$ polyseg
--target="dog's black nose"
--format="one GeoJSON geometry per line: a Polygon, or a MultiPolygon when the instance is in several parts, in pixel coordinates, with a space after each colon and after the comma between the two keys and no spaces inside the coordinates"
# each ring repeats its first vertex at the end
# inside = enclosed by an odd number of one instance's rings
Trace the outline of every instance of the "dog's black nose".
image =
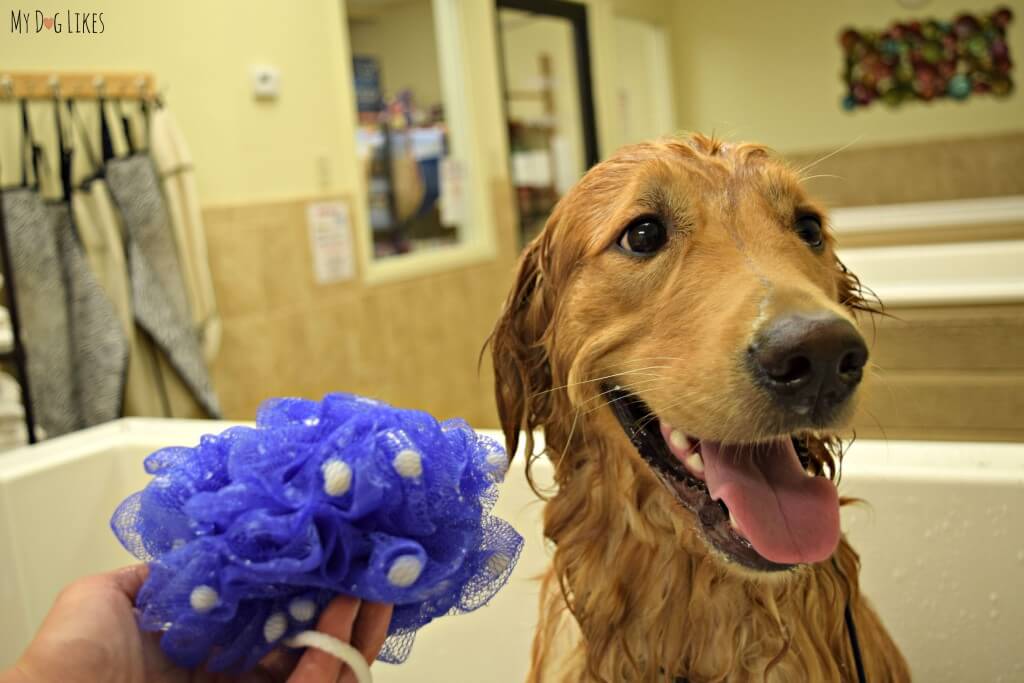
{"type": "Polygon", "coordinates": [[[752,369],[762,385],[772,394],[776,402],[801,414],[812,413],[817,416],[826,416],[845,401],[861,380],[868,355],[868,350],[861,335],[850,322],[831,312],[824,311],[820,314],[790,313],[777,316],[763,325],[749,351],[752,369]]]}

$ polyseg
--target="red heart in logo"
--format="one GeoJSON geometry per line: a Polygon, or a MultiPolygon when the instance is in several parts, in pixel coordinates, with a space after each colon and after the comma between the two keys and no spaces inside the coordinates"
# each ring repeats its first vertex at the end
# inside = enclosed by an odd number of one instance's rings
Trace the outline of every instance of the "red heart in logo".
{"type": "Polygon", "coordinates": [[[44,26],[48,29],[52,29],[54,22],[54,18],[52,17],[44,17],[43,22],[44,26]]]}

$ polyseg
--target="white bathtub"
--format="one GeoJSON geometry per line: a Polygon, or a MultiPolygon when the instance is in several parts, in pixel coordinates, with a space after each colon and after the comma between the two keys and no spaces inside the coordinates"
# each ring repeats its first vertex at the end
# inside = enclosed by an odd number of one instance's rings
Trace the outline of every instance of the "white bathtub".
{"type": "MultiPolygon", "coordinates": [[[[1024,681],[1024,596],[1024,445],[860,441],[853,446],[845,463],[841,492],[866,499],[870,505],[844,508],[842,523],[863,561],[862,583],[910,661],[917,681],[1024,681]]],[[[229,423],[127,419],[10,454],[0,454],[0,669],[10,664],[25,645],[60,587],[79,576],[132,562],[108,529],[108,519],[118,502],[147,482],[140,462],[147,453],[170,444],[193,445],[200,434],[223,430],[229,423]]],[[[523,681],[536,609],[536,580],[546,562],[539,524],[540,506],[524,483],[521,458],[516,459],[497,509],[527,537],[527,547],[508,587],[487,607],[469,615],[446,618],[428,626],[419,637],[409,660],[401,666],[376,665],[376,678],[383,683],[406,681],[523,681]]]]}

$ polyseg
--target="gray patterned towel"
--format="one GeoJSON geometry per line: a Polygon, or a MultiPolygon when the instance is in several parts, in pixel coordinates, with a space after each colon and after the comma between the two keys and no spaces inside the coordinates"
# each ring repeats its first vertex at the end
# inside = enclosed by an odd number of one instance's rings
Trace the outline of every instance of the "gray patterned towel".
{"type": "Polygon", "coordinates": [[[81,428],[117,419],[122,413],[128,356],[128,343],[113,305],[97,280],[87,261],[74,230],[69,207],[66,202],[52,203],[47,207],[56,237],[56,242],[65,277],[72,366],[75,382],[75,396],[81,419],[81,428]]]}
{"type": "Polygon", "coordinates": [[[137,323],[161,349],[201,406],[213,417],[220,417],[220,411],[198,339],[192,326],[179,263],[168,216],[153,163],[147,155],[141,153],[108,161],[105,170],[110,191],[120,212],[124,226],[135,318],[137,323]]]}
{"type": "Polygon", "coordinates": [[[83,427],[83,419],[76,396],[68,310],[68,289],[53,224],[42,199],[36,190],[27,186],[4,190],[2,200],[16,296],[20,315],[23,340],[26,347],[26,368],[36,420],[52,437],[83,427]]]}

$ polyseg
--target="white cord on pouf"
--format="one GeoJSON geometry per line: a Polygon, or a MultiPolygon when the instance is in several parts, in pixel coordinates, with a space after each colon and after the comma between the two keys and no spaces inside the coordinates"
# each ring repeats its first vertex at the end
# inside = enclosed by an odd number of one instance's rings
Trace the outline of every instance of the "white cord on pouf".
{"type": "Polygon", "coordinates": [[[372,683],[372,677],[369,666],[361,653],[351,645],[327,634],[317,631],[309,630],[297,634],[285,642],[288,647],[297,648],[312,647],[327,653],[335,657],[348,665],[355,675],[358,683],[372,683]]]}

